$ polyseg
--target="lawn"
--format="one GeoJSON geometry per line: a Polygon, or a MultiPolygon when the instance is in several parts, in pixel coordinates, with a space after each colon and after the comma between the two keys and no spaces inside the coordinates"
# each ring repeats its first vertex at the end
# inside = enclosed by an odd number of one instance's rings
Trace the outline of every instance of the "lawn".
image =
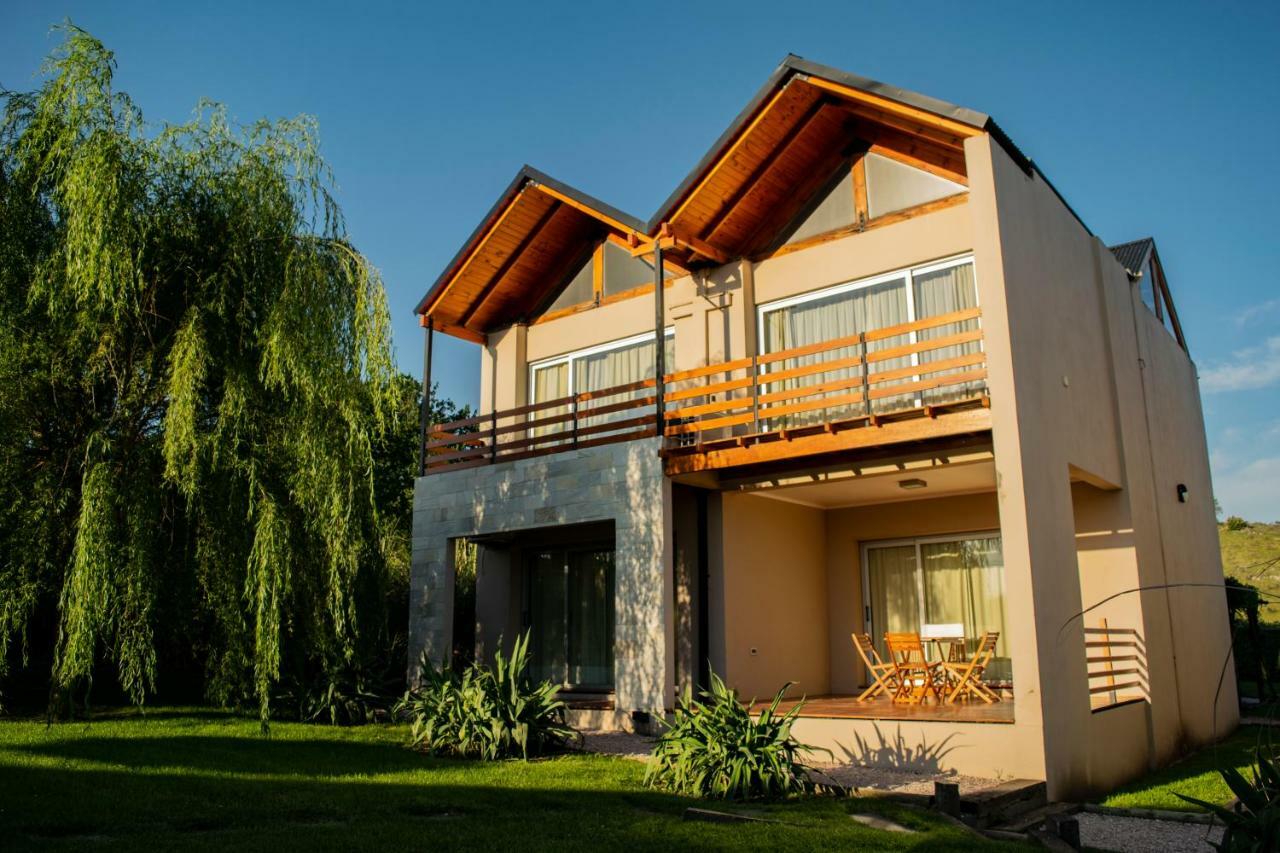
{"type": "Polygon", "coordinates": [[[269,737],[261,736],[256,720],[203,710],[163,709],[140,715],[131,711],[50,727],[41,722],[0,722],[0,849],[22,849],[290,849],[591,849],[665,850],[687,846],[702,848],[913,850],[983,849],[966,831],[928,815],[879,800],[818,798],[750,809],[777,823],[717,824],[684,821],[681,814],[692,801],[644,790],[639,761],[579,754],[532,762],[479,763],[429,758],[404,748],[404,726],[370,726],[346,729],[285,723],[273,723],[269,737]],[[866,829],[848,817],[851,812],[880,814],[919,831],[912,835],[866,829]]]}
{"type": "Polygon", "coordinates": [[[1247,779],[1252,778],[1251,768],[1254,748],[1260,743],[1280,742],[1280,731],[1257,726],[1242,726],[1235,734],[1217,745],[1208,747],[1119,789],[1101,801],[1104,806],[1131,808],[1146,808],[1188,811],[1203,811],[1198,807],[1179,799],[1179,793],[1209,802],[1225,805],[1234,797],[1223,781],[1217,769],[1228,764],[1240,769],[1247,779]]]}

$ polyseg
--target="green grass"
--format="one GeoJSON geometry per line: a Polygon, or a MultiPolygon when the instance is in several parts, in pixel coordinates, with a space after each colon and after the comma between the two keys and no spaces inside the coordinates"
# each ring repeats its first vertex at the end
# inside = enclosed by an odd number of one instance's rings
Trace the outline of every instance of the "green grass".
{"type": "Polygon", "coordinates": [[[481,763],[429,758],[404,748],[406,729],[400,725],[344,729],[275,722],[264,738],[255,720],[202,710],[160,709],[142,716],[131,712],[47,727],[43,722],[0,722],[0,849],[261,849],[501,850],[512,849],[771,849],[925,850],[974,849],[976,840],[963,830],[928,815],[879,800],[815,798],[749,808],[778,823],[714,824],[683,821],[682,812],[692,801],[643,789],[643,764],[622,758],[575,755],[530,762],[481,763]],[[881,814],[919,831],[911,836],[871,830],[849,819],[850,812],[881,814]]]}
{"type": "Polygon", "coordinates": [[[1238,531],[1228,531],[1225,525],[1219,525],[1219,535],[1224,571],[1226,575],[1235,577],[1239,580],[1257,586],[1259,590],[1277,603],[1264,604],[1259,613],[1263,622],[1280,623],[1280,559],[1272,566],[1263,565],[1269,560],[1280,558],[1280,522],[1269,524],[1251,523],[1249,527],[1238,531]]]}
{"type": "Polygon", "coordinates": [[[1203,811],[1198,807],[1179,799],[1178,793],[1225,806],[1233,797],[1218,772],[1218,768],[1229,764],[1241,770],[1247,778],[1252,778],[1251,768],[1255,746],[1270,740],[1280,744],[1280,731],[1257,726],[1243,726],[1232,736],[1216,745],[1208,747],[1117,790],[1101,801],[1106,806],[1129,808],[1146,808],[1185,811],[1203,811]]]}

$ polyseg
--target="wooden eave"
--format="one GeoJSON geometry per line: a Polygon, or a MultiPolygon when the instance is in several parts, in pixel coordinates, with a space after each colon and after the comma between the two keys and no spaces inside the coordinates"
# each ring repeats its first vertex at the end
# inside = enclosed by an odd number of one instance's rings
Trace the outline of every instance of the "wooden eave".
{"type": "Polygon", "coordinates": [[[662,223],[677,235],[699,241],[728,256],[750,256],[776,236],[841,163],[869,150],[901,155],[900,159],[962,184],[967,184],[963,147],[965,138],[984,132],[983,128],[838,82],[806,74],[794,74],[777,85],[731,139],[726,140],[718,156],[711,159],[683,195],[669,203],[662,223]]]}
{"type": "Polygon", "coordinates": [[[423,326],[430,322],[437,331],[481,343],[489,331],[528,319],[593,247],[605,238],[626,245],[642,236],[643,223],[526,167],[495,205],[416,309],[423,326]]]}

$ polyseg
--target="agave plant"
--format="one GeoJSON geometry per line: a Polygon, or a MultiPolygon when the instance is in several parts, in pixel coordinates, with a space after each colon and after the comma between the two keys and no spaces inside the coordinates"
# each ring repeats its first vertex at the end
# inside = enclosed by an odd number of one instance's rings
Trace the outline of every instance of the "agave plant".
{"type": "Polygon", "coordinates": [[[1231,809],[1180,794],[1180,798],[1210,811],[1220,819],[1225,827],[1224,836],[1216,849],[1224,851],[1274,851],[1280,848],[1280,769],[1273,754],[1260,747],[1255,751],[1253,779],[1249,780],[1234,767],[1223,767],[1219,771],[1225,782],[1238,800],[1237,808],[1231,809]]]}
{"type": "Polygon", "coordinates": [[[527,758],[563,748],[580,735],[564,722],[565,704],[555,697],[559,688],[547,681],[536,684],[527,676],[529,638],[527,633],[516,639],[509,657],[497,651],[492,668],[476,662],[460,672],[447,666],[439,670],[425,654],[419,661],[424,683],[419,688],[409,690],[393,709],[395,715],[412,721],[412,745],[432,753],[484,759],[527,758]]]}
{"type": "Polygon", "coordinates": [[[800,760],[800,754],[816,749],[797,742],[790,731],[804,701],[782,715],[777,711],[790,682],[782,687],[767,707],[754,716],[739,700],[736,690],[731,689],[713,672],[709,689],[700,693],[701,702],[688,692],[677,704],[673,718],[655,745],[645,779],[646,785],[692,796],[727,799],[771,798],[812,791],[811,768],[800,760]]]}

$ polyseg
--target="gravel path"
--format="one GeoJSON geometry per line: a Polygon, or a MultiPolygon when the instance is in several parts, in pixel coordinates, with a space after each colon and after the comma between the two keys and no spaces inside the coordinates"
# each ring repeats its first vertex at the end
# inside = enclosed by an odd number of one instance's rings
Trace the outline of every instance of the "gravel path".
{"type": "Polygon", "coordinates": [[[1074,816],[1078,819],[1082,846],[1124,853],[1196,853],[1214,850],[1209,841],[1221,841],[1223,829],[1217,826],[1088,813],[1083,812],[1074,816]]]}

